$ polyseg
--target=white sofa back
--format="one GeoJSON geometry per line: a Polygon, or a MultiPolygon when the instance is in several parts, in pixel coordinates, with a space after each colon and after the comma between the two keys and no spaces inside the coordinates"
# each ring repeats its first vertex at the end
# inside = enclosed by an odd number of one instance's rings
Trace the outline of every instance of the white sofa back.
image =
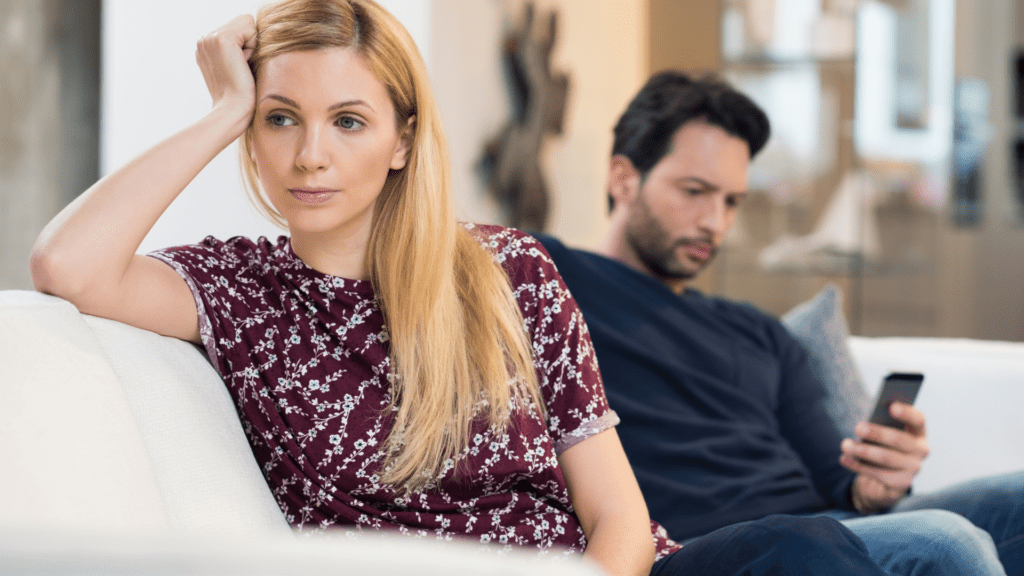
{"type": "Polygon", "coordinates": [[[850,337],[849,344],[869,394],[875,394],[884,376],[893,371],[924,372],[925,378],[915,405],[925,413],[931,453],[914,483],[914,491],[923,493],[976,477],[1024,470],[1024,343],[942,338],[878,338],[850,337]]]}
{"type": "MultiPolygon", "coordinates": [[[[32,292],[0,291],[0,491],[0,530],[13,527],[95,531],[101,529],[179,532],[290,533],[248,447],[228,392],[202,353],[193,345],[107,320],[82,315],[66,301],[32,292]]],[[[946,339],[852,337],[849,344],[870,394],[890,370],[916,370],[927,374],[917,405],[928,415],[932,452],[914,487],[920,493],[977,476],[1024,469],[1024,417],[1024,344],[946,339]]]]}

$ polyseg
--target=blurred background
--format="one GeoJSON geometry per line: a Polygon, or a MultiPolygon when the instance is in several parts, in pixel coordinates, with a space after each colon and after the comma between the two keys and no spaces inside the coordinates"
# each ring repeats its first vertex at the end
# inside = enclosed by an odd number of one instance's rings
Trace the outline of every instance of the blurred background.
{"type": "MultiPolygon", "coordinates": [[[[751,169],[751,194],[722,253],[696,285],[707,291],[751,302],[780,315],[833,281],[844,290],[847,318],[854,334],[964,337],[1024,341],[1024,0],[538,0],[532,4],[541,45],[553,13],[556,32],[543,72],[568,77],[558,129],[540,133],[527,159],[538,163],[549,195],[545,230],[578,247],[593,248],[606,230],[605,180],[613,123],[650,73],[667,68],[722,74],[767,109],[774,135],[751,169]]],[[[255,12],[257,0],[0,0],[0,111],[0,200],[0,289],[31,289],[27,261],[32,243],[47,221],[95,180],[201,116],[210,105],[194,56],[196,39],[240,12],[255,12]]],[[[523,109],[509,70],[509,38],[524,34],[528,3],[523,0],[381,0],[409,28],[427,64],[451,145],[459,217],[479,222],[508,223],[510,215],[489,192],[481,161],[486,147],[523,109]]],[[[216,236],[280,234],[249,206],[239,182],[236,148],[228,148],[193,182],[145,240],[141,252],[216,236]]]]}

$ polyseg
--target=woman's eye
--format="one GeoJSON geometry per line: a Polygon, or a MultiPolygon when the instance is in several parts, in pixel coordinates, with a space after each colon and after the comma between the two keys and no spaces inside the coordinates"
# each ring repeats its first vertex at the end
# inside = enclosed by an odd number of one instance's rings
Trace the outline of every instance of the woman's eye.
{"type": "Polygon", "coordinates": [[[274,126],[286,126],[294,124],[291,118],[288,117],[281,114],[272,114],[267,117],[269,123],[274,126]]]}
{"type": "Polygon", "coordinates": [[[349,130],[354,130],[359,128],[363,126],[362,122],[352,117],[348,116],[341,116],[336,122],[337,125],[344,129],[349,130]]]}

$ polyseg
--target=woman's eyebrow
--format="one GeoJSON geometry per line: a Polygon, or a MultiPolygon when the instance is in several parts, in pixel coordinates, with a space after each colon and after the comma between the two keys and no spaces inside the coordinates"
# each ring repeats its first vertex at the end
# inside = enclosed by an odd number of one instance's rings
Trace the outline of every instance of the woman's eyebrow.
{"type": "Polygon", "coordinates": [[[272,99],[277,100],[285,104],[298,110],[301,110],[301,106],[296,102],[286,97],[275,94],[270,94],[263,99],[272,99]]]}
{"type": "Polygon", "coordinates": [[[369,105],[366,101],[358,99],[354,99],[336,103],[332,105],[328,108],[328,111],[333,111],[340,108],[344,108],[350,106],[360,105],[368,108],[373,112],[373,107],[369,105]]]}
{"type": "MultiPolygon", "coordinates": [[[[352,99],[332,104],[328,109],[328,111],[332,111],[350,106],[360,105],[369,108],[372,112],[374,108],[365,101],[360,99],[352,99]]],[[[264,99],[271,99],[279,101],[297,110],[301,110],[301,106],[295,101],[287,97],[276,94],[271,94],[264,97],[264,99]]]]}

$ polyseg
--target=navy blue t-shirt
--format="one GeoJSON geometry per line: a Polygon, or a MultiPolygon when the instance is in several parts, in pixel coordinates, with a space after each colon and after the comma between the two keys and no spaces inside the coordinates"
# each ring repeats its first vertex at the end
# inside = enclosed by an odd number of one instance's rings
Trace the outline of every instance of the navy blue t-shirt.
{"type": "Polygon", "coordinates": [[[592,337],[609,402],[622,420],[617,429],[654,520],[662,524],[676,541],[702,535],[723,526],[778,513],[805,513],[830,508],[851,508],[848,494],[854,475],[839,464],[841,436],[823,408],[824,390],[809,368],[806,353],[778,321],[751,306],[706,296],[690,288],[679,296],[658,281],[607,257],[568,248],[554,238],[539,236],[583,312],[592,337]]]}

